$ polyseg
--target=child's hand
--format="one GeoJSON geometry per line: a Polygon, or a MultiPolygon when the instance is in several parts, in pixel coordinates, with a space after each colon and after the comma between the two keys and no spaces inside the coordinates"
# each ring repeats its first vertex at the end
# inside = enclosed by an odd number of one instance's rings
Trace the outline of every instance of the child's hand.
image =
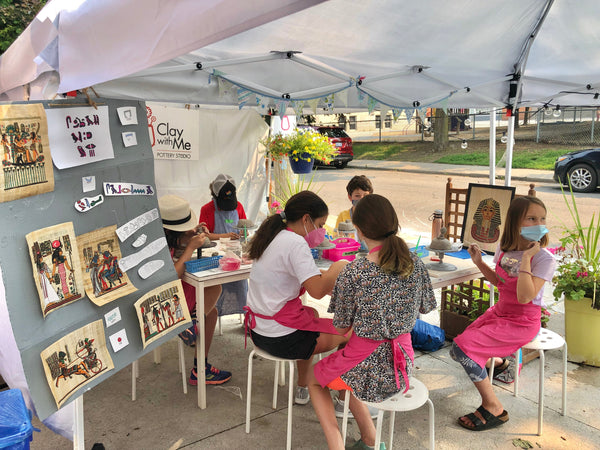
{"type": "Polygon", "coordinates": [[[540,251],[541,247],[540,248],[540,243],[536,241],[537,242],[530,242],[529,245],[528,249],[525,250],[523,254],[523,258],[528,257],[526,258],[531,258],[540,251]]]}
{"type": "Polygon", "coordinates": [[[481,251],[480,247],[476,244],[470,244],[468,248],[468,252],[472,259],[475,264],[482,261],[481,252],[481,251]]]}
{"type": "Polygon", "coordinates": [[[189,247],[190,247],[195,250],[203,246],[205,241],[207,237],[205,233],[199,233],[191,237],[187,245],[189,247]]]}

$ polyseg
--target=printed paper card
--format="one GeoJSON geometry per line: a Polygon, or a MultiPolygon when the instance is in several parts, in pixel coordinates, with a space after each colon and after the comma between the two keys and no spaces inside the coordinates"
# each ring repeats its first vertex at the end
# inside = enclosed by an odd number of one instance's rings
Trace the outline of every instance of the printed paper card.
{"type": "Polygon", "coordinates": [[[82,265],[83,281],[85,290],[89,299],[97,305],[101,306],[137,290],[130,281],[126,273],[120,269],[119,262],[122,257],[116,232],[116,225],[92,231],[77,237],[77,243],[79,251],[79,258],[82,265]]]}
{"type": "Polygon", "coordinates": [[[84,293],[84,285],[82,277],[76,238],[72,222],[68,222],[49,227],[27,234],[26,238],[31,259],[35,283],[37,288],[44,317],[49,313],[57,309],[65,306],[83,297],[84,293]]]}
{"type": "Polygon", "coordinates": [[[174,327],[186,323],[191,323],[191,319],[182,287],[181,280],[176,280],[165,284],[149,292],[138,300],[134,305],[137,313],[143,345],[144,349],[149,344],[157,339],[174,327]]]}
{"type": "Polygon", "coordinates": [[[98,320],[70,333],[57,341],[44,350],[40,354],[47,381],[58,408],[59,408],[79,389],[90,382],[95,377],[114,368],[113,362],[107,349],[104,330],[102,324],[102,320],[98,320]]]}
{"type": "Polygon", "coordinates": [[[49,130],[49,137],[53,150],[53,161],[57,168],[63,169],[114,158],[114,154],[110,136],[108,110],[108,106],[98,106],[97,109],[90,107],[60,108],[48,109],[47,114],[49,130]]]}
{"type": "Polygon", "coordinates": [[[121,107],[117,108],[118,117],[122,125],[126,126],[129,125],[135,125],[138,123],[137,118],[136,106],[127,106],[125,107],[121,107]]]}
{"type": "Polygon", "coordinates": [[[0,172],[0,202],[5,202],[53,191],[54,187],[53,169],[48,136],[48,128],[45,111],[42,104],[31,104],[29,105],[0,105],[0,153],[2,160],[2,172],[0,172]]]}

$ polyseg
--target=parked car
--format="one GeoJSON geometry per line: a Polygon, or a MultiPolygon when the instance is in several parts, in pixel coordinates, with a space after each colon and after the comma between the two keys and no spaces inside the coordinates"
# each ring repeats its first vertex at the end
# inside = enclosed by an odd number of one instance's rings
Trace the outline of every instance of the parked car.
{"type": "MultiPolygon", "coordinates": [[[[330,143],[336,147],[337,151],[336,155],[329,165],[341,169],[345,168],[349,162],[353,160],[353,151],[352,140],[341,127],[329,126],[313,126],[311,127],[320,133],[320,134],[328,137],[330,143]]],[[[316,165],[325,165],[317,161],[316,160],[316,165]]]]}
{"type": "Polygon", "coordinates": [[[558,157],[555,163],[554,172],[554,180],[559,183],[566,185],[570,183],[574,192],[592,192],[596,190],[600,179],[600,147],[594,149],[590,149],[575,151],[558,157]]]}

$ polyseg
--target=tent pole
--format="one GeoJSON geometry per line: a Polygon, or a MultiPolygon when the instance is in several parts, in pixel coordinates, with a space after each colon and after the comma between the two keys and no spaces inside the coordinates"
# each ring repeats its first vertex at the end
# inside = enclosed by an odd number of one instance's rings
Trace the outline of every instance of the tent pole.
{"type": "Polygon", "coordinates": [[[494,186],[496,175],[495,171],[496,147],[496,108],[492,108],[490,113],[489,142],[489,184],[494,186]]]}
{"type": "Polygon", "coordinates": [[[506,154],[505,169],[505,186],[511,186],[511,175],[513,150],[514,136],[514,132],[515,116],[511,115],[508,119],[508,132],[507,134],[508,138],[506,154]]]}

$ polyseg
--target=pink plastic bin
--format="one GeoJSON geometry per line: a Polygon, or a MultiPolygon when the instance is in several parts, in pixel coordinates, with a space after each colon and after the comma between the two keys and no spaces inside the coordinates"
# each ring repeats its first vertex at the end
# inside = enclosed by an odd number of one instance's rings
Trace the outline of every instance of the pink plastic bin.
{"type": "Polygon", "coordinates": [[[337,261],[341,259],[345,259],[351,261],[355,259],[358,252],[360,248],[361,244],[355,240],[350,238],[339,238],[332,241],[336,246],[336,249],[324,250],[323,253],[323,257],[332,261],[337,261]]]}

